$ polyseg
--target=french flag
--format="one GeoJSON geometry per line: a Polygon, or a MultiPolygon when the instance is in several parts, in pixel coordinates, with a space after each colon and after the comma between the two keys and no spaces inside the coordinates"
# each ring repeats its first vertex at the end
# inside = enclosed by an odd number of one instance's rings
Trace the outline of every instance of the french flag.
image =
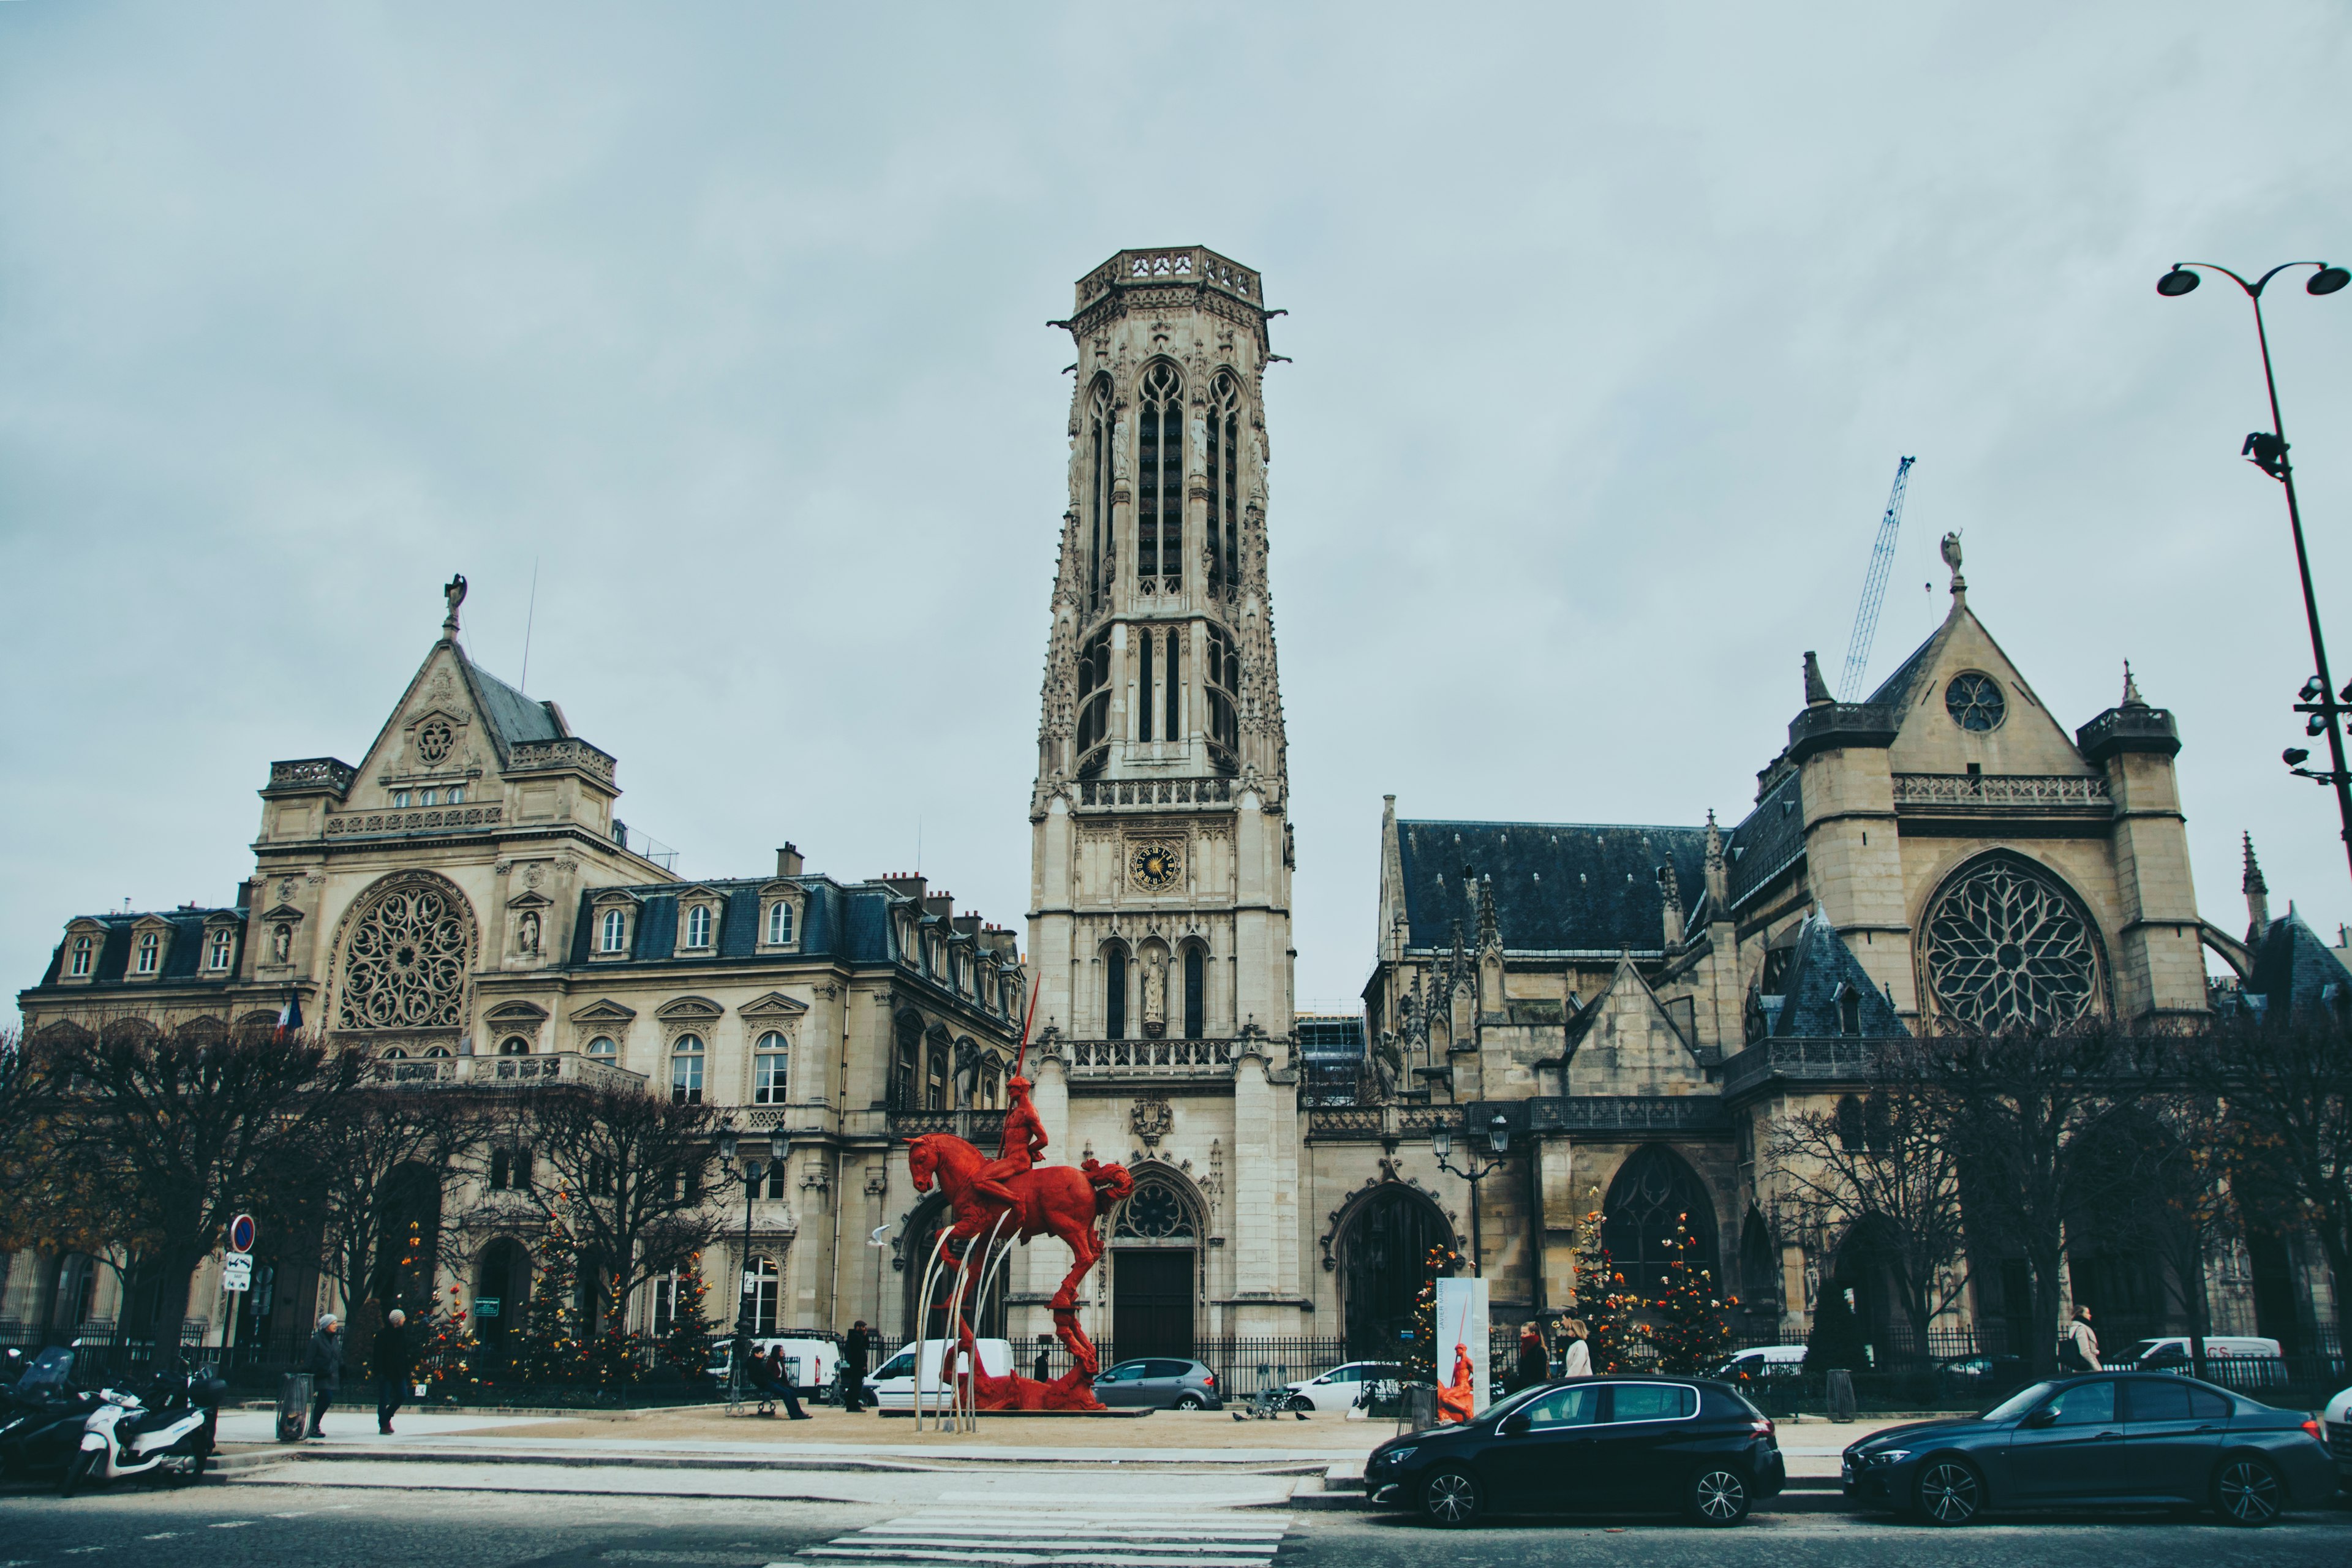
{"type": "Polygon", "coordinates": [[[289,992],[289,997],[277,1020],[277,1031],[281,1038],[298,1032],[303,1027],[303,1021],[298,994],[289,992]]]}

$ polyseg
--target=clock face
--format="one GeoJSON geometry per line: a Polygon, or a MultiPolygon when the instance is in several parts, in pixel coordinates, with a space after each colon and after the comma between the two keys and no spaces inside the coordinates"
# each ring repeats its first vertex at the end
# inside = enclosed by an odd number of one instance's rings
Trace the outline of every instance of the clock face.
{"type": "Polygon", "coordinates": [[[1131,879],[1139,887],[1154,892],[1175,886],[1181,874],[1181,858],[1178,847],[1171,843],[1157,841],[1135,845],[1130,850],[1129,866],[1131,879]]]}

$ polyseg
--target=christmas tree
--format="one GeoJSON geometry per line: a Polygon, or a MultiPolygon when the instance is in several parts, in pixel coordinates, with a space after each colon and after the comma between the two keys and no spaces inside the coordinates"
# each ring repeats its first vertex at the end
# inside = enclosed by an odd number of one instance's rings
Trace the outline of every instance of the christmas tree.
{"type": "Polygon", "coordinates": [[[1719,1363],[1731,1352],[1732,1338],[1726,1314],[1737,1300],[1717,1298],[1710,1269],[1702,1267],[1697,1240],[1687,1228],[1687,1215],[1678,1215],[1674,1234],[1667,1241],[1668,1263],[1660,1295],[1648,1304],[1653,1321],[1646,1336],[1658,1353],[1659,1371],[1686,1374],[1706,1372],[1719,1363]]]}
{"type": "Polygon", "coordinates": [[[1806,1373],[1817,1373],[1832,1368],[1861,1370],[1868,1363],[1861,1327],[1847,1300],[1843,1287],[1824,1283],[1816,1306],[1804,1365],[1806,1373]]]}
{"type": "Polygon", "coordinates": [[[691,1254],[687,1266],[674,1276],[670,1321],[660,1343],[664,1359],[681,1376],[690,1381],[700,1379],[710,1362],[716,1326],[707,1314],[708,1288],[699,1269],[701,1253],[691,1254]]]}
{"type": "Polygon", "coordinates": [[[1625,1294],[1623,1277],[1615,1270],[1612,1255],[1601,1241],[1603,1215],[1597,1210],[1586,1215],[1576,1256],[1575,1312],[1588,1328],[1587,1349],[1594,1373],[1602,1374],[1626,1370],[1625,1354],[1630,1340],[1630,1320],[1636,1302],[1625,1294]]]}
{"type": "Polygon", "coordinates": [[[524,1384],[544,1386],[567,1385],[587,1371],[578,1297],[577,1245],[566,1220],[563,1195],[560,1194],[546,1235],[541,1243],[527,1324],[516,1351],[511,1375],[524,1384]]]}
{"type": "Polygon", "coordinates": [[[447,1288],[446,1308],[437,1296],[432,1306],[420,1312],[416,1327],[418,1349],[413,1373],[415,1382],[427,1387],[426,1400],[451,1403],[471,1393],[477,1384],[471,1364],[478,1349],[467,1313],[461,1304],[460,1288],[454,1284],[447,1288]]]}
{"type": "MultiPolygon", "coordinates": [[[[1433,1384],[1437,1381],[1437,1352],[1436,1281],[1441,1276],[1453,1274],[1461,1262],[1460,1257],[1446,1247],[1432,1247],[1424,1258],[1425,1279],[1414,1301],[1412,1338],[1403,1355],[1406,1381],[1433,1384]]],[[[1449,1346],[1446,1358],[1449,1369],[1452,1358],[1449,1346]]]]}

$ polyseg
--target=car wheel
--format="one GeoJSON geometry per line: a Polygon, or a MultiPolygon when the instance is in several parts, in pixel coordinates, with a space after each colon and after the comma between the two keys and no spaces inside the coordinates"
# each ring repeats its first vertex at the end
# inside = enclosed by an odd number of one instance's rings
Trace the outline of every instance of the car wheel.
{"type": "Polygon", "coordinates": [[[1484,1510],[1483,1491],[1475,1479],[1462,1469],[1449,1468],[1438,1470],[1427,1478],[1422,1487],[1423,1511],[1430,1522],[1444,1528],[1462,1528],[1477,1521],[1484,1510]]]}
{"type": "Polygon", "coordinates": [[[58,1495],[62,1498],[70,1496],[81,1484],[95,1467],[98,1456],[89,1450],[77,1450],[69,1460],[58,1486],[58,1495]]]}
{"type": "Polygon", "coordinates": [[[1972,1467],[1959,1459],[1945,1458],[1925,1466],[1917,1482],[1916,1510],[1926,1521],[1938,1526],[1956,1527],[1974,1522],[1984,1504],[1981,1480],[1972,1467]]]}
{"type": "Polygon", "coordinates": [[[1314,1400],[1307,1395],[1300,1394],[1292,1395],[1286,1402],[1284,1409],[1296,1412],[1310,1412],[1318,1408],[1314,1400]]]}
{"type": "Polygon", "coordinates": [[[1736,1471],[1722,1468],[1705,1469],[1693,1479],[1686,1494],[1686,1510],[1698,1523],[1715,1528],[1738,1524],[1748,1515],[1751,1492],[1745,1478],[1736,1471]]]}
{"type": "Polygon", "coordinates": [[[1174,1408],[1181,1410],[1197,1411],[1205,1408],[1203,1400],[1198,1395],[1191,1393],[1186,1393],[1179,1397],[1174,1404],[1174,1408]]]}
{"type": "Polygon", "coordinates": [[[2224,1522],[2254,1529],[2271,1524],[2281,1515],[2286,1494],[2278,1472],[2269,1462],[2251,1456],[2227,1460],[2215,1480],[2213,1504],[2224,1522]]]}

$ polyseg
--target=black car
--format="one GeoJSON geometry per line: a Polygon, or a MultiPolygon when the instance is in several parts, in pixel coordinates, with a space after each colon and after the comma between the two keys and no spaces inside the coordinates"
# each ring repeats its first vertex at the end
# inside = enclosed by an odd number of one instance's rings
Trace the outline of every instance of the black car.
{"type": "Polygon", "coordinates": [[[1520,1390],[1467,1423],[1415,1433],[1380,1445],[1366,1460],[1366,1482],[1375,1502],[1413,1510],[1438,1526],[1465,1527],[1498,1512],[1681,1510],[1704,1525],[1736,1525],[1756,1500],[1780,1492],[1786,1476],[1772,1422],[1736,1390],[1719,1382],[1666,1376],[1611,1376],[1551,1382],[1520,1390]]]}
{"type": "Polygon", "coordinates": [[[2266,1525],[2288,1507],[2318,1505],[2335,1492],[2337,1477],[2314,1422],[2193,1379],[2174,1375],[2096,1373],[2033,1383],[1972,1418],[1912,1424],[1875,1433],[1844,1450],[1843,1474],[1845,1496],[1858,1506],[1912,1512],[1937,1525],[1965,1525],[1988,1510],[2107,1504],[2211,1506],[2227,1523],[2266,1525]]]}

